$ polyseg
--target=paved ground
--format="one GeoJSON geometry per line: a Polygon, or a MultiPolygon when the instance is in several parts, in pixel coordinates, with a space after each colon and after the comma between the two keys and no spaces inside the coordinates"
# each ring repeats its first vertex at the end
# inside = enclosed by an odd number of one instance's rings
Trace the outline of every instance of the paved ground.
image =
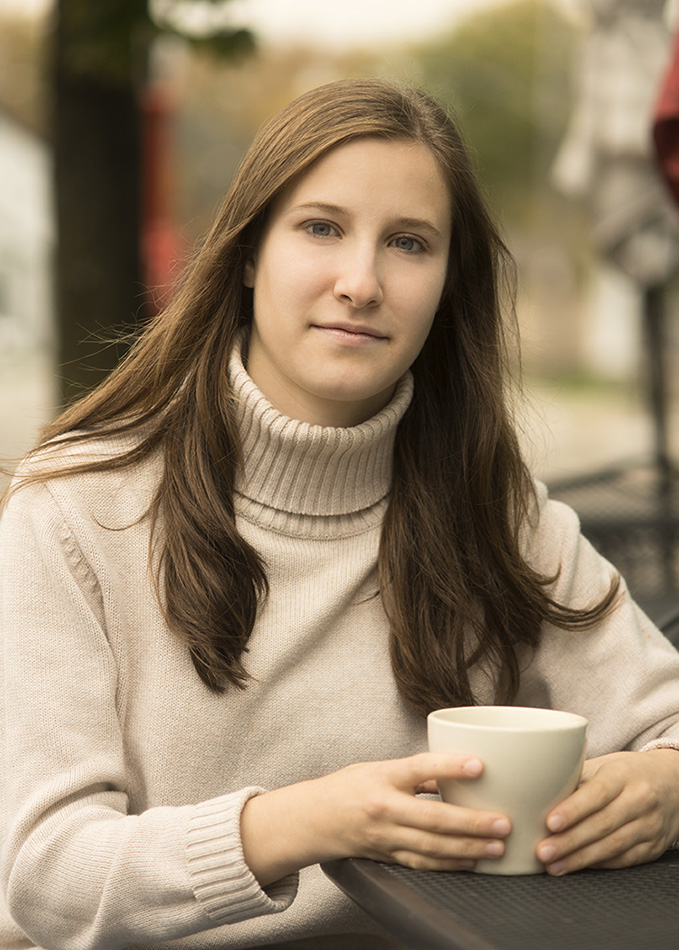
{"type": "Polygon", "coordinates": [[[527,390],[528,399],[523,436],[524,447],[535,474],[549,481],[598,470],[627,460],[652,457],[655,446],[655,434],[652,420],[639,395],[614,388],[585,389],[581,390],[565,389],[548,381],[532,382],[527,390]]]}

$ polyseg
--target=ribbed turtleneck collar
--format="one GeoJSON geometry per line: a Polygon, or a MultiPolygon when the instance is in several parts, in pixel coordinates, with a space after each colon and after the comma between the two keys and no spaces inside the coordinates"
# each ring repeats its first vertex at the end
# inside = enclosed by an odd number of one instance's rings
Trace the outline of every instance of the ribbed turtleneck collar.
{"type": "Polygon", "coordinates": [[[374,505],[387,495],[391,484],[393,447],[396,429],[412,398],[413,380],[409,372],[399,382],[392,400],[381,412],[358,426],[345,428],[325,427],[297,421],[281,414],[262,394],[244,368],[240,348],[235,348],[230,360],[229,372],[243,448],[244,470],[237,487],[239,493],[252,501],[280,511],[303,515],[341,515],[361,511],[374,505]]]}

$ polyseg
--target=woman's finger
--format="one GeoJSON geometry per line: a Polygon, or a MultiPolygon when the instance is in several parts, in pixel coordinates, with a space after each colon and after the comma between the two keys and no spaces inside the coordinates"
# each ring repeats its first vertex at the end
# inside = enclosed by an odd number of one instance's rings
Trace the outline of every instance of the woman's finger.
{"type": "Polygon", "coordinates": [[[620,828],[634,823],[641,814],[627,806],[622,795],[618,795],[611,802],[605,802],[599,810],[588,814],[584,819],[568,827],[566,831],[551,836],[539,845],[537,854],[541,861],[548,863],[580,850],[606,838],[620,828]]]}
{"type": "Polygon", "coordinates": [[[390,760],[382,763],[394,785],[405,790],[415,790],[424,784],[444,780],[456,779],[461,780],[478,778],[483,770],[483,764],[479,758],[471,755],[433,753],[425,752],[399,759],[390,760]]]}
{"type": "Polygon", "coordinates": [[[547,828],[554,833],[559,833],[578,824],[590,816],[599,812],[619,796],[625,787],[625,776],[615,771],[590,766],[588,770],[583,772],[580,785],[575,791],[551,811],[546,820],[547,828]]]}
{"type": "Polygon", "coordinates": [[[426,800],[413,798],[399,803],[398,813],[393,816],[397,824],[417,830],[439,835],[472,837],[503,838],[510,834],[511,824],[507,817],[500,813],[467,808],[435,800],[426,800]]]}
{"type": "Polygon", "coordinates": [[[555,877],[588,867],[609,868],[622,868],[653,861],[663,853],[665,846],[658,838],[649,838],[644,834],[644,830],[640,823],[634,822],[617,829],[609,835],[592,842],[586,846],[546,865],[547,872],[555,877]]]}
{"type": "Polygon", "coordinates": [[[431,829],[406,826],[391,829],[384,842],[373,841],[373,853],[368,856],[378,860],[395,861],[413,867],[435,869],[445,869],[460,861],[473,862],[482,858],[496,858],[501,857],[505,849],[504,841],[500,838],[439,832],[431,829]]]}

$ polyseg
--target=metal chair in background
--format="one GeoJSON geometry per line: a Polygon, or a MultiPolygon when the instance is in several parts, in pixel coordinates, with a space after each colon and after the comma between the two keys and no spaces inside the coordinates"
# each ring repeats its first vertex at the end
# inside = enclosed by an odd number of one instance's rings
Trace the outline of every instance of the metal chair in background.
{"type": "Polygon", "coordinates": [[[634,598],[656,623],[667,626],[666,634],[679,645],[679,471],[673,470],[670,477],[660,472],[655,464],[624,464],[602,471],[559,481],[550,485],[550,495],[569,504],[579,514],[583,533],[599,552],[616,566],[625,579],[634,598]]]}

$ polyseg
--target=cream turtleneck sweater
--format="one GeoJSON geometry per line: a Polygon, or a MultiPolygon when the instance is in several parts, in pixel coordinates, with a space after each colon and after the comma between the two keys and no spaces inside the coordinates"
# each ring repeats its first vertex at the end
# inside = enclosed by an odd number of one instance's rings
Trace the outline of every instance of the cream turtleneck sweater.
{"type": "MultiPolygon", "coordinates": [[[[260,611],[244,661],[253,678],[247,688],[214,695],[199,681],[185,648],[166,628],[155,597],[148,562],[148,521],[143,517],[160,475],[158,457],[123,472],[73,476],[23,488],[12,497],[0,525],[0,623],[3,702],[2,751],[0,947],[4,950],[87,950],[132,947],[213,950],[228,948],[384,948],[395,945],[313,866],[262,890],[244,864],[239,836],[240,812],[246,799],[264,790],[328,773],[353,762],[403,756],[426,748],[425,724],[400,699],[389,665],[387,625],[377,593],[376,559],[381,523],[389,489],[394,433],[412,394],[410,375],[402,380],[391,403],[378,416],[352,429],[319,428],[284,418],[261,396],[235,355],[230,369],[245,454],[245,471],[236,498],[238,528],[265,561],[271,593],[260,611]]],[[[547,629],[537,655],[527,668],[518,702],[573,710],[590,718],[590,754],[679,741],[679,657],[628,600],[597,630],[577,635],[547,629]]],[[[531,561],[548,573],[563,564],[554,595],[578,603],[596,596],[608,583],[609,568],[580,537],[573,512],[544,499],[539,526],[525,537],[531,561]]],[[[490,679],[478,671],[474,685],[479,702],[492,700],[490,679]]],[[[122,443],[111,440],[76,450],[109,454],[120,451],[122,443]]]]}

